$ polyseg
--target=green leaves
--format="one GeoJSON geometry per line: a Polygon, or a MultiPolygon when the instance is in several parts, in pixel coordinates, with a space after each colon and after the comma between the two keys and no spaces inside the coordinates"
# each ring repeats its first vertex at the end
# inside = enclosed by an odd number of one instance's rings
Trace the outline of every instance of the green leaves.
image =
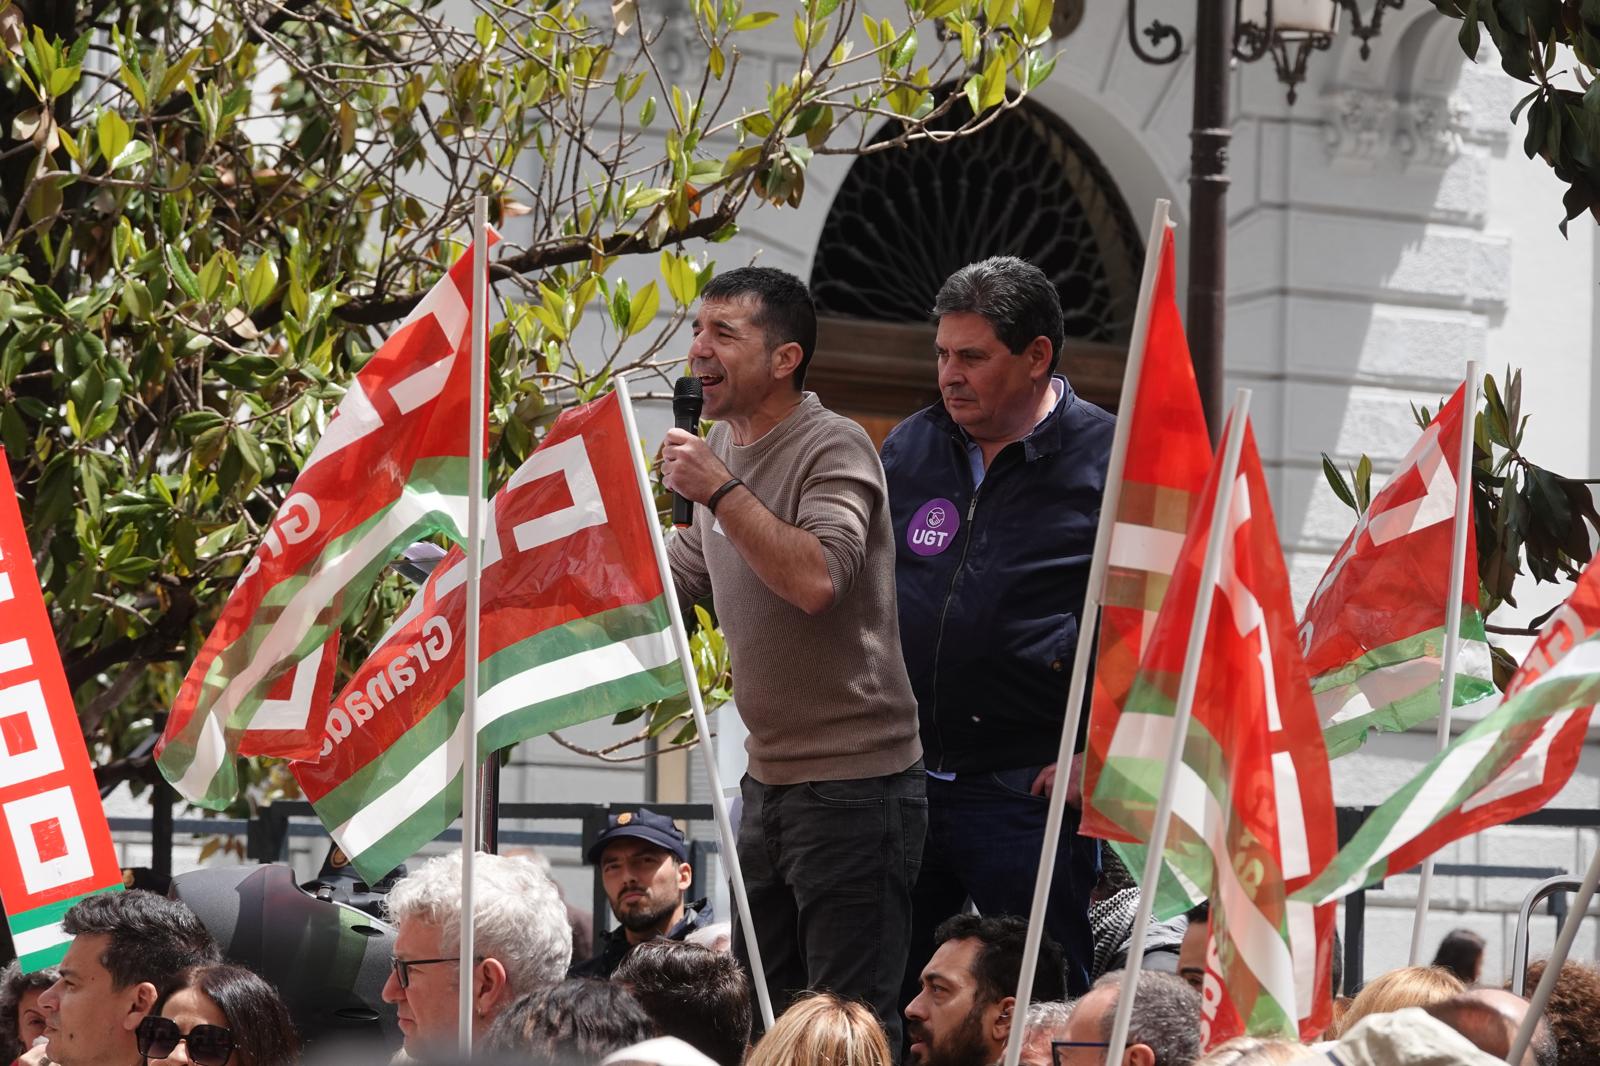
{"type": "MultiPolygon", "coordinates": [[[[681,349],[680,327],[715,269],[702,242],[728,240],[753,204],[801,205],[814,152],[854,152],[860,125],[892,112],[913,135],[933,108],[936,86],[970,84],[980,108],[1039,85],[1053,63],[1037,45],[1047,36],[1052,0],[803,0],[783,6],[746,0],[685,0],[696,48],[664,65],[638,51],[653,5],[538,3],[516,18],[491,0],[462,0],[446,21],[435,2],[361,7],[331,0],[323,18],[255,19],[248,4],[207,5],[203,20],[178,19],[154,0],[108,0],[60,40],[28,27],[0,80],[18,160],[54,174],[36,183],[20,164],[0,191],[0,231],[17,235],[0,249],[0,433],[24,498],[61,644],[70,665],[117,648],[116,667],[72,677],[96,749],[120,758],[171,700],[188,658],[353,376],[459,253],[473,195],[485,194],[505,235],[491,336],[492,474],[500,478],[535,447],[562,404],[599,394],[619,372],[667,366],[681,349]],[[785,59],[778,47],[780,13],[800,49],[785,59]],[[86,83],[90,40],[103,42],[86,83]]],[[[397,583],[387,583],[350,630],[347,658],[357,658],[406,598],[397,583]]],[[[693,650],[713,703],[730,690],[725,646],[708,615],[693,650]]],[[[649,710],[647,725],[666,741],[692,738],[682,704],[649,710]]]]}
{"type": "Polygon", "coordinates": [[[1481,44],[1481,31],[1487,29],[1507,75],[1536,86],[1510,113],[1513,126],[1524,113],[1528,122],[1522,143],[1529,158],[1541,157],[1567,186],[1562,198],[1563,212],[1558,228],[1565,234],[1568,222],[1587,212],[1600,217],[1600,100],[1592,89],[1600,63],[1600,6],[1589,0],[1566,4],[1558,0],[1433,0],[1436,7],[1447,16],[1463,20],[1457,39],[1464,54],[1475,59],[1481,44]],[[1573,69],[1578,89],[1563,87],[1573,82],[1559,65],[1565,55],[1577,61],[1573,69]]]}
{"type": "Polygon", "coordinates": [[[279,272],[275,259],[271,253],[265,253],[258,257],[245,282],[244,296],[247,306],[253,311],[265,305],[275,292],[278,286],[279,272]]]}
{"type": "Polygon", "coordinates": [[[109,108],[102,111],[97,122],[97,141],[101,154],[108,159],[116,159],[130,142],[131,134],[128,124],[115,110],[109,108]]]}

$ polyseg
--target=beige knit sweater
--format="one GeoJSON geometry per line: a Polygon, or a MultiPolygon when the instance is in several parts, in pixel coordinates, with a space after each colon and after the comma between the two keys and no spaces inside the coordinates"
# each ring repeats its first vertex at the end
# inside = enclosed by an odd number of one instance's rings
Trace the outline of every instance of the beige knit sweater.
{"type": "Polygon", "coordinates": [[[711,595],[729,646],[737,706],[748,728],[749,774],[768,786],[878,776],[905,771],[921,754],[916,706],[900,652],[895,596],[893,536],[882,465],[867,434],[857,424],[824,408],[810,392],[783,421],[751,445],[734,445],[727,424],[715,425],[707,435],[708,446],[775,516],[818,537],[836,593],[832,608],[813,617],[772,593],[749,567],[704,506],[696,505],[693,526],[676,531],[667,548],[680,602],[687,605],[711,595]]]}

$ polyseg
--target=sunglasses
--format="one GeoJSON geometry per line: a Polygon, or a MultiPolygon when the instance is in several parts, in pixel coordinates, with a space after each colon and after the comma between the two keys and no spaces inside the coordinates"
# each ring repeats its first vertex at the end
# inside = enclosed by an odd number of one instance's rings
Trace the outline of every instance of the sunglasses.
{"type": "Polygon", "coordinates": [[[197,1066],[225,1066],[235,1048],[233,1035],[229,1029],[209,1024],[196,1025],[187,1033],[182,1033],[173,1020],[157,1016],[147,1016],[139,1024],[136,1034],[139,1053],[146,1058],[165,1059],[173,1053],[180,1042],[186,1044],[188,1060],[197,1066]]]}

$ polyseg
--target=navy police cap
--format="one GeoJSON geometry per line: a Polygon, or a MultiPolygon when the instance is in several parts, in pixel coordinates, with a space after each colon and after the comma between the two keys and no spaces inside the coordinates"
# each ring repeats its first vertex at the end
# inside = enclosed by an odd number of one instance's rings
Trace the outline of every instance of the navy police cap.
{"type": "Polygon", "coordinates": [[[669,817],[642,808],[610,814],[606,829],[602,831],[588,849],[585,856],[586,863],[595,864],[606,845],[616,839],[624,837],[638,838],[654,844],[671,853],[681,862],[688,862],[688,851],[685,838],[669,817]]]}

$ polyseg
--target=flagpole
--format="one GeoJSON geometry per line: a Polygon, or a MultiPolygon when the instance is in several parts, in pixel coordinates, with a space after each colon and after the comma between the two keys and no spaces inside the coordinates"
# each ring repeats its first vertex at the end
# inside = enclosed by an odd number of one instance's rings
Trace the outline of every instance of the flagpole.
{"type": "Polygon", "coordinates": [[[471,1056],[475,979],[473,866],[478,834],[477,774],[477,717],[482,534],[485,489],[486,357],[486,332],[488,313],[487,197],[477,196],[474,203],[470,374],[467,523],[465,551],[466,570],[463,708],[460,726],[464,747],[461,766],[461,905],[459,943],[458,1047],[463,1058],[471,1056]]]}
{"type": "Polygon", "coordinates": [[[673,637],[697,731],[698,749],[702,757],[719,835],[722,860],[729,874],[739,918],[743,926],[757,1000],[764,1027],[769,1032],[775,1022],[753,918],[715,757],[710,740],[711,736],[694,667],[686,628],[678,602],[665,546],[639,444],[640,440],[628,386],[624,377],[618,376],[612,381],[620,400],[637,482],[669,614],[673,637]]]}
{"type": "Polygon", "coordinates": [[[1154,205],[1147,240],[1145,262],[1104,488],[1070,678],[1068,696],[1056,758],[1057,776],[1050,793],[1046,825],[1035,881],[1004,1066],[1019,1066],[1027,1013],[1030,1003],[1069,789],[1073,751],[1081,719],[1112,534],[1119,503],[1121,485],[1139,379],[1146,348],[1156,280],[1163,256],[1163,244],[1169,224],[1170,200],[1158,199],[1154,205]]]}
{"type": "Polygon", "coordinates": [[[1209,536],[1174,710],[1166,765],[1140,886],[1139,901],[1129,941],[1123,979],[1105,1061],[1120,1064],[1125,1050],[1147,927],[1151,917],[1175,795],[1187,737],[1216,584],[1226,543],[1233,490],[1240,459],[1251,390],[1238,388],[1228,424],[1228,430],[1211,518],[1209,536]]]}
{"type": "MultiPolygon", "coordinates": [[[[1447,599],[1437,739],[1437,748],[1441,752],[1449,746],[1464,590],[1467,538],[1471,527],[1472,467],[1475,416],[1478,399],[1479,378],[1477,361],[1468,361],[1463,393],[1462,428],[1457,467],[1455,508],[1450,571],[1447,599]]],[[[1410,966],[1421,966],[1435,859],[1431,854],[1423,862],[1418,885],[1410,953],[1410,966]]]]}
{"type": "MultiPolygon", "coordinates": [[[[1506,1061],[1520,1064],[1530,1044],[1540,1018],[1544,1012],[1579,929],[1588,915],[1590,903],[1600,881],[1600,850],[1597,850],[1569,910],[1551,954],[1546,960],[1544,972],[1524,1014],[1506,1061]]],[[[1523,965],[1526,960],[1517,960],[1515,965],[1523,965]]]]}

